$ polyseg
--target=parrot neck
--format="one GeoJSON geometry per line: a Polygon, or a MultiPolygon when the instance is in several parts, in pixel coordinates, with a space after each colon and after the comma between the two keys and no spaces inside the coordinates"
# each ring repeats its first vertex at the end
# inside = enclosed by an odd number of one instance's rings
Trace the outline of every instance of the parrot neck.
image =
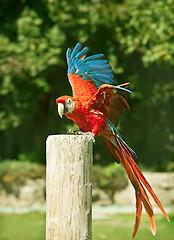
{"type": "Polygon", "coordinates": [[[74,123],[78,126],[80,130],[85,132],[90,131],[90,126],[88,121],[85,121],[84,115],[86,111],[84,107],[84,104],[87,103],[82,100],[84,99],[78,99],[76,98],[75,100],[73,99],[75,107],[74,111],[70,113],[66,114],[65,114],[67,118],[68,118],[74,121],[74,123]]]}
{"type": "Polygon", "coordinates": [[[83,109],[82,102],[78,99],[73,98],[74,106],[74,111],[70,113],[65,114],[67,118],[72,119],[70,120],[77,121],[75,120],[82,117],[83,109]]]}

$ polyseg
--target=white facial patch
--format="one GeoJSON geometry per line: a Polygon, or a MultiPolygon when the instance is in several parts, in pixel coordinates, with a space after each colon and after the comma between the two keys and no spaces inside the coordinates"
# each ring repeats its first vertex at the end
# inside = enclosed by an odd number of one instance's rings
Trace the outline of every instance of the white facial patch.
{"type": "Polygon", "coordinates": [[[65,100],[65,105],[68,110],[68,113],[70,113],[74,111],[74,103],[72,99],[70,98],[69,98],[65,100]]]}

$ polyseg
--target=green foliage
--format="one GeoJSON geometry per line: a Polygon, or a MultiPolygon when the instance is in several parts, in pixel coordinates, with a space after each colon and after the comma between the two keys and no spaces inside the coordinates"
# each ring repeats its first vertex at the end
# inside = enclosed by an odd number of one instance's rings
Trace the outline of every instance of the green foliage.
{"type": "MultiPolygon", "coordinates": [[[[135,92],[130,99],[130,104],[133,110],[132,114],[122,120],[120,129],[126,133],[122,136],[127,136],[128,141],[132,146],[136,146],[135,151],[143,152],[141,159],[147,164],[157,164],[169,155],[173,157],[173,141],[170,137],[174,133],[173,124],[174,84],[173,80],[174,50],[174,5],[172,0],[158,0],[154,1],[146,0],[118,0],[114,1],[94,0],[74,0],[70,1],[66,0],[59,1],[49,0],[16,0],[12,1],[6,0],[1,3],[0,16],[0,129],[2,138],[1,143],[0,158],[16,158],[20,154],[31,152],[40,152],[41,157],[35,156],[36,161],[44,162],[44,144],[47,134],[64,132],[71,123],[67,120],[61,121],[56,118],[55,98],[61,95],[70,94],[71,90],[66,77],[66,65],[65,52],[68,47],[73,47],[78,41],[90,47],[90,53],[104,53],[116,74],[116,83],[122,83],[126,81],[131,81],[130,89],[135,92]],[[164,145],[164,151],[159,146],[164,145]],[[135,132],[139,133],[138,137],[135,132]]],[[[107,160],[107,155],[102,152],[102,158],[107,160]]],[[[101,152],[101,144],[95,151],[101,152]]]]}
{"type": "MultiPolygon", "coordinates": [[[[169,172],[174,172],[174,162],[173,161],[169,161],[166,165],[167,165],[166,170],[169,172]]],[[[163,169],[164,169],[164,168],[163,167],[163,169]]]]}
{"type": "MultiPolygon", "coordinates": [[[[99,45],[101,36],[106,43],[108,56],[111,64],[117,73],[123,73],[124,69],[119,62],[115,54],[117,46],[113,42],[119,43],[120,47],[127,54],[137,51],[141,54],[143,61],[146,65],[156,62],[174,65],[174,48],[172,43],[174,39],[174,6],[173,1],[169,0],[165,1],[158,0],[154,1],[131,0],[121,1],[75,1],[71,4],[66,0],[63,1],[43,1],[28,3],[28,1],[21,1],[19,4],[21,10],[17,12],[18,14],[10,17],[11,22],[7,22],[5,14],[9,10],[4,2],[0,15],[1,21],[5,23],[0,34],[0,95],[2,106],[0,114],[0,129],[4,130],[10,127],[16,127],[20,125],[26,116],[32,116],[38,111],[37,106],[38,99],[43,97],[45,93],[50,90],[50,84],[48,80],[48,75],[58,67],[65,63],[62,54],[71,41],[71,39],[82,42],[87,41],[93,43],[92,47],[99,45]],[[111,34],[108,38],[102,34],[106,31],[111,34]],[[121,65],[116,68],[119,63],[121,65]]],[[[15,8],[17,3],[14,3],[15,8]]]]}
{"type": "MultiPolygon", "coordinates": [[[[18,127],[26,117],[32,117],[37,111],[38,100],[44,96],[44,94],[50,90],[50,85],[47,78],[48,74],[52,71],[52,68],[62,64],[62,60],[60,57],[62,50],[62,45],[65,39],[65,35],[62,32],[58,23],[48,27],[43,21],[47,19],[42,19],[38,12],[26,5],[14,23],[16,27],[15,36],[16,34],[15,41],[11,40],[8,34],[2,33],[0,35],[0,96],[2,107],[0,114],[0,130],[5,130],[11,127],[18,127]]],[[[1,12],[1,18],[3,18],[3,14],[1,12]]]]}
{"type": "Polygon", "coordinates": [[[1,184],[10,185],[15,183],[16,184],[21,184],[25,182],[27,178],[28,179],[34,179],[41,178],[45,177],[45,168],[44,166],[37,163],[32,163],[25,161],[18,161],[12,160],[14,161],[6,160],[0,163],[0,180],[1,184]]]}
{"type": "Polygon", "coordinates": [[[94,165],[92,174],[93,184],[94,188],[95,186],[103,190],[108,194],[113,201],[113,196],[116,191],[119,191],[123,189],[128,185],[128,180],[125,171],[122,166],[115,163],[111,164],[106,167],[102,167],[99,165],[94,165]]]}
{"type": "Polygon", "coordinates": [[[125,49],[125,53],[129,54],[135,51],[141,52],[143,62],[147,65],[157,62],[172,65],[174,65],[174,47],[172,43],[174,40],[174,5],[172,0],[165,0],[167,1],[159,0],[154,1],[144,0],[126,0],[123,6],[122,13],[118,17],[121,24],[118,26],[116,26],[116,35],[118,39],[120,39],[121,46],[125,49]]]}

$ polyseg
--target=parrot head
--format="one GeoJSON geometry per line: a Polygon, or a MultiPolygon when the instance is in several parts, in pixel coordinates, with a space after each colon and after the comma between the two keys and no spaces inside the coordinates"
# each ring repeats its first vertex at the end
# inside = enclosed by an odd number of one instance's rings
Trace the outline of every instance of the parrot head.
{"type": "Polygon", "coordinates": [[[74,102],[72,98],[73,97],[67,96],[64,96],[60,97],[56,99],[56,103],[58,106],[58,113],[61,118],[62,118],[62,116],[66,114],[71,113],[74,111],[75,105],[74,107],[74,102]]]}

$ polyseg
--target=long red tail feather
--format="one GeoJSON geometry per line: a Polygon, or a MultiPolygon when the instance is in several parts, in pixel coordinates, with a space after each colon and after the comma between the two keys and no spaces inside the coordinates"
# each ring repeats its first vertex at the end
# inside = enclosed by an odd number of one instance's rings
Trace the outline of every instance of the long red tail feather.
{"type": "Polygon", "coordinates": [[[113,146],[113,138],[111,142],[107,141],[107,145],[109,149],[114,157],[116,159],[116,155],[123,165],[133,186],[134,186],[136,195],[136,217],[133,235],[133,239],[135,237],[139,227],[141,219],[142,209],[142,202],[143,204],[150,222],[151,228],[153,235],[157,234],[156,233],[155,219],[154,216],[153,208],[150,202],[145,189],[146,188],[151,195],[158,206],[168,221],[169,221],[169,219],[162,205],[153,190],[135,162],[129,150],[128,150],[126,145],[115,136],[115,143],[113,146]],[[114,151],[115,153],[115,157],[114,155],[114,151]]]}
{"type": "Polygon", "coordinates": [[[169,219],[161,203],[158,198],[154,192],[152,188],[146,179],[137,165],[133,159],[131,155],[127,150],[123,144],[122,147],[124,147],[124,148],[126,152],[127,157],[138,179],[139,179],[149,192],[160,209],[168,221],[169,221],[169,219]]]}
{"type": "Polygon", "coordinates": [[[132,235],[133,239],[135,237],[139,227],[141,221],[142,207],[141,192],[137,193],[139,192],[135,192],[136,198],[136,217],[134,229],[133,236],[132,235]]]}
{"type": "MultiPolygon", "coordinates": [[[[140,191],[141,195],[140,194],[141,198],[140,198],[143,203],[144,206],[150,222],[151,226],[151,229],[154,236],[156,232],[156,231],[154,215],[152,205],[151,205],[147,195],[144,188],[143,187],[140,181],[141,180],[137,178],[136,173],[135,171],[134,173],[132,166],[130,162],[127,158],[128,158],[125,151],[123,151],[121,146],[119,142],[120,150],[121,154],[120,158],[124,159],[124,165],[127,160],[127,164],[125,165],[129,164],[130,166],[130,168],[125,168],[129,178],[135,189],[138,194],[140,191]],[[135,188],[136,184],[138,185],[138,189],[137,187],[135,188]],[[131,172],[130,170],[131,168],[131,172]],[[133,175],[132,173],[133,171],[133,175]]],[[[134,232],[136,231],[137,233],[138,227],[136,230],[134,226],[134,232]]],[[[133,237],[135,237],[135,235],[133,232],[133,237]]],[[[140,203],[136,203],[137,206],[140,203]]],[[[136,226],[136,221],[135,224],[136,226]]],[[[137,202],[137,199],[136,200],[137,202]]],[[[137,219],[136,220],[137,222],[137,219]]]]}

